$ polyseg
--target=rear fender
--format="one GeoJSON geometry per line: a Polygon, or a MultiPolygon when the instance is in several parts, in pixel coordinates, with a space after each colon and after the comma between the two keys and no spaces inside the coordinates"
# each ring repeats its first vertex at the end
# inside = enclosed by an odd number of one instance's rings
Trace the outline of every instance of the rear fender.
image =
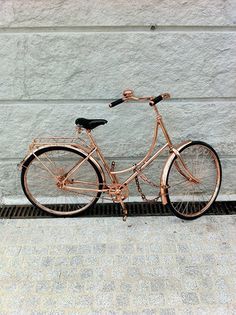
{"type": "MultiPolygon", "coordinates": [[[[33,156],[38,152],[45,149],[45,148],[54,147],[64,147],[72,149],[80,153],[86,157],[87,157],[89,152],[87,152],[83,150],[82,149],[72,145],[64,145],[54,144],[56,145],[52,145],[48,146],[46,145],[31,151],[31,152],[27,154],[23,160],[19,163],[18,168],[21,170],[25,162],[33,156]]],[[[103,182],[103,183],[107,182],[105,180],[105,176],[104,171],[100,164],[97,162],[98,161],[91,156],[89,158],[92,162],[97,167],[101,174],[103,182]]]]}

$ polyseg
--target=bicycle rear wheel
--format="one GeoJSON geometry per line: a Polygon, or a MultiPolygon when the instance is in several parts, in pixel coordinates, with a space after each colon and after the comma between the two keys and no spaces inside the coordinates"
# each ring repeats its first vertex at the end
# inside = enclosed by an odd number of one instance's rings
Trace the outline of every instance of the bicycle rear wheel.
{"type": "Polygon", "coordinates": [[[167,186],[167,200],[168,202],[166,206],[177,216],[183,219],[194,219],[204,214],[210,207],[217,197],[220,187],[222,174],[220,161],[218,155],[212,147],[206,143],[199,141],[193,141],[182,149],[180,151],[180,155],[191,174],[198,180],[197,182],[191,179],[186,172],[178,157],[175,157],[170,166],[168,172],[166,184],[167,186]]]}
{"type": "Polygon", "coordinates": [[[102,193],[98,191],[103,188],[103,182],[101,174],[96,165],[90,159],[84,160],[86,155],[80,152],[75,149],[61,146],[56,146],[40,149],[30,156],[24,163],[22,168],[21,179],[22,188],[26,196],[32,204],[41,209],[55,215],[64,216],[74,215],[89,208],[95,204],[102,193]],[[61,184],[67,173],[76,165],[83,161],[81,165],[66,181],[67,184],[63,187],[61,184]],[[74,190],[65,190],[68,186],[73,187],[74,190]]]}

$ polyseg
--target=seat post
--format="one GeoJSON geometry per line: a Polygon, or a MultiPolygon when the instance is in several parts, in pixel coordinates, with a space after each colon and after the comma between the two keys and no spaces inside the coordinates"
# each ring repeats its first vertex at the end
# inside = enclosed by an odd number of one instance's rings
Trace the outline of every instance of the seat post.
{"type": "Polygon", "coordinates": [[[109,165],[108,164],[106,160],[101,151],[96,143],[96,142],[91,132],[91,130],[87,129],[86,128],[86,132],[90,140],[91,145],[96,149],[96,152],[101,161],[102,161],[105,168],[112,182],[115,183],[117,182],[117,179],[115,175],[111,174],[109,165]]]}
{"type": "Polygon", "coordinates": [[[95,140],[92,134],[90,129],[85,129],[88,137],[90,141],[90,143],[93,147],[97,149],[97,145],[95,140]]]}

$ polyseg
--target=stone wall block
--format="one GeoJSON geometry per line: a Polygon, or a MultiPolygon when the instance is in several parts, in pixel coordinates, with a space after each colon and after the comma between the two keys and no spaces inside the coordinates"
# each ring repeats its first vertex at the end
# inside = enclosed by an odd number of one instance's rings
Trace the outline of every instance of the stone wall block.
{"type": "Polygon", "coordinates": [[[14,19],[14,12],[12,0],[1,0],[0,3],[0,27],[9,27],[13,21],[14,19]]]}
{"type": "Polygon", "coordinates": [[[8,19],[12,20],[11,26],[17,27],[60,26],[95,26],[106,25],[110,26],[131,25],[149,25],[151,24],[164,25],[233,25],[236,23],[235,5],[235,0],[215,0],[214,2],[205,0],[173,1],[168,0],[160,1],[151,0],[139,1],[133,1],[119,0],[115,1],[105,0],[85,0],[77,2],[70,0],[54,0],[47,2],[43,0],[36,1],[32,0],[23,1],[21,0],[13,0],[9,1],[2,1],[8,17],[4,23],[8,26],[8,19]],[[14,10],[14,14],[10,11],[14,10]]]}
{"type": "MultiPolygon", "coordinates": [[[[48,103],[34,105],[28,104],[0,106],[0,127],[1,147],[1,159],[16,159],[20,160],[24,156],[28,146],[32,139],[39,136],[75,136],[75,119],[79,117],[90,118],[100,118],[108,120],[108,124],[95,128],[93,133],[105,155],[112,158],[127,157],[127,158],[144,156],[150,145],[153,133],[153,129],[155,124],[155,117],[152,110],[148,104],[136,103],[125,103],[111,110],[106,103],[97,105],[93,104],[83,104],[51,105],[48,103]]],[[[198,103],[197,104],[185,103],[163,102],[160,108],[165,124],[175,144],[187,139],[198,140],[205,141],[214,146],[220,155],[236,155],[236,148],[233,137],[229,137],[229,132],[236,135],[234,109],[235,103],[227,103],[221,102],[213,104],[205,103],[206,104],[198,103]],[[224,123],[227,118],[227,124],[224,123]]],[[[163,138],[160,130],[160,140],[163,144],[163,138]]]]}
{"type": "Polygon", "coordinates": [[[176,98],[232,97],[236,96],[235,88],[236,84],[236,33],[209,33],[187,34],[129,33],[124,36],[120,33],[110,34],[106,33],[92,34],[48,34],[20,35],[16,38],[11,35],[0,36],[0,42],[4,47],[0,49],[0,53],[3,58],[0,62],[3,74],[0,79],[0,98],[5,99],[19,98],[19,93],[25,99],[112,99],[120,96],[122,89],[129,87],[134,88],[138,94],[158,94],[167,90],[176,98]]]}
{"type": "Polygon", "coordinates": [[[0,99],[4,99],[4,100],[20,98],[25,94],[24,89],[24,58],[25,52],[24,45],[24,41],[23,37],[19,37],[14,35],[10,36],[6,35],[1,35],[0,38],[0,99]]]}

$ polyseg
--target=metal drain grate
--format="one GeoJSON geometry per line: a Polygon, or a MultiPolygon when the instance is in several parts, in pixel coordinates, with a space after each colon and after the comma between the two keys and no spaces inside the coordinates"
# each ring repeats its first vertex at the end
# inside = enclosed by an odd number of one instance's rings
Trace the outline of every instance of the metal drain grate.
{"type": "MultiPolygon", "coordinates": [[[[20,219],[41,218],[58,218],[33,206],[23,206],[13,205],[11,206],[3,206],[0,210],[0,218],[20,219]]],[[[132,203],[127,203],[128,208],[129,216],[168,216],[173,214],[159,202],[157,203],[134,202],[132,203]]],[[[83,217],[114,217],[121,216],[121,210],[119,204],[109,203],[99,203],[94,207],[77,215],[83,217]]],[[[227,201],[223,202],[215,202],[211,208],[205,215],[229,215],[236,214],[236,201],[227,201]]]]}

